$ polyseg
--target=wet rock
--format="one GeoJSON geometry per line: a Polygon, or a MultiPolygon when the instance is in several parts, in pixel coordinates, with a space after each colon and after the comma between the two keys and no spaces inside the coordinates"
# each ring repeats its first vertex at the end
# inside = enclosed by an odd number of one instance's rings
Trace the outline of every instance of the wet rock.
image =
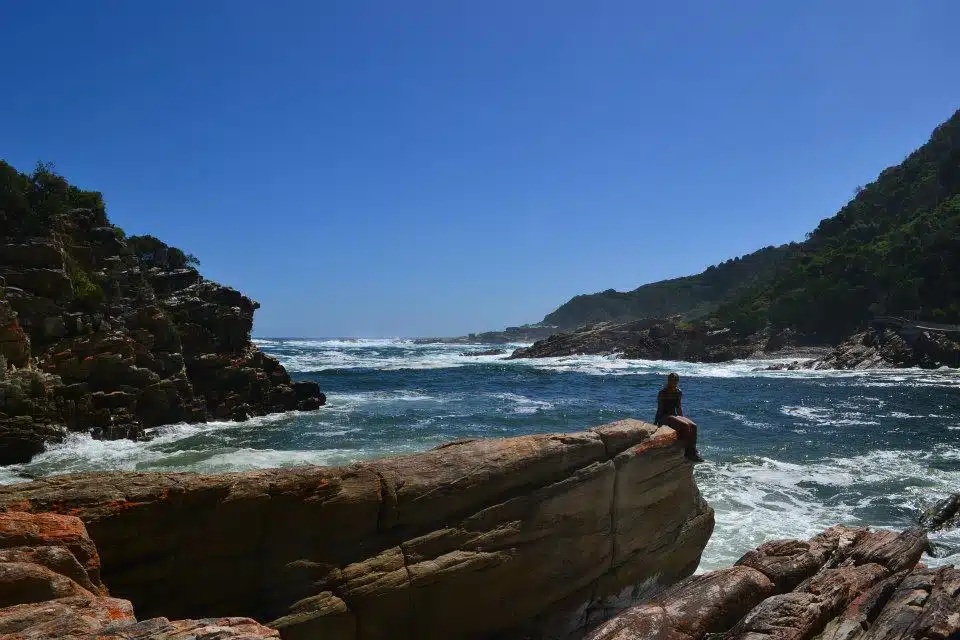
{"type": "Polygon", "coordinates": [[[43,451],[47,443],[55,443],[61,441],[64,435],[64,430],[57,426],[42,422],[38,422],[30,416],[18,416],[11,418],[0,418],[0,465],[27,463],[33,456],[43,451]]]}
{"type": "Polygon", "coordinates": [[[944,498],[921,516],[920,521],[921,526],[930,531],[936,531],[940,529],[953,527],[960,524],[960,492],[944,498]]]}
{"type": "Polygon", "coordinates": [[[461,356],[468,357],[472,357],[493,356],[502,355],[506,353],[505,349],[496,348],[496,349],[483,350],[467,351],[461,353],[461,356]]]}

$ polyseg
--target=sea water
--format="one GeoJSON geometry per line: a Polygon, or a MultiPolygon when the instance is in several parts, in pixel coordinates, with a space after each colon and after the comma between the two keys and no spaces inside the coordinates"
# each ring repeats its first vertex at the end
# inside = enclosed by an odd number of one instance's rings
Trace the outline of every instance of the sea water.
{"type": "MultiPolygon", "coordinates": [[[[781,372],[756,370],[772,363],[752,361],[712,364],[622,360],[613,357],[583,356],[531,360],[504,360],[502,356],[464,356],[461,352],[492,348],[488,345],[419,345],[407,340],[261,340],[256,341],[263,350],[279,358],[296,379],[317,381],[328,396],[328,405],[319,411],[273,415],[247,421],[165,426],[155,430],[151,442],[97,441],[76,434],[34,458],[29,464],[0,468],[0,482],[14,482],[49,474],[112,469],[216,472],[309,464],[342,464],[401,453],[420,452],[452,439],[573,431],[627,417],[653,420],[656,394],[669,370],[680,373],[686,413],[700,423],[702,452],[708,461],[694,468],[699,487],[716,512],[717,527],[704,555],[701,571],[728,565],[749,549],[771,538],[808,537],[835,523],[900,529],[915,524],[922,509],[960,488],[960,371],[897,370],[858,372],[781,372]]],[[[937,556],[925,560],[932,564],[960,561],[960,531],[933,534],[937,556]]]]}

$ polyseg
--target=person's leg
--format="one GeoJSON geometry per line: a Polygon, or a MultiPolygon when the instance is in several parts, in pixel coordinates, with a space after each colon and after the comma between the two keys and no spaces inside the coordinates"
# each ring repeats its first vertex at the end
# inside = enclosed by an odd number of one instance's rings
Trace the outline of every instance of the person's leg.
{"type": "Polygon", "coordinates": [[[688,418],[679,416],[671,416],[666,422],[667,426],[674,428],[678,434],[678,438],[685,444],[685,454],[688,459],[698,462],[703,460],[697,448],[698,428],[697,424],[688,418]]]}
{"type": "Polygon", "coordinates": [[[682,417],[676,416],[668,416],[664,421],[664,425],[673,429],[677,432],[678,440],[679,440],[685,443],[689,437],[688,430],[688,423],[682,417]]]}

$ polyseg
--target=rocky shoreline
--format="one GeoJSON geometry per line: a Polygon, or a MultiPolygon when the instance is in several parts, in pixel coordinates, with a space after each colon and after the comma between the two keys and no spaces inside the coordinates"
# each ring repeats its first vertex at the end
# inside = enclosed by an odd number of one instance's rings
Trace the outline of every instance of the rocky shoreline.
{"type": "MultiPolygon", "coordinates": [[[[731,568],[692,576],[713,529],[713,511],[701,496],[674,432],[631,419],[576,433],[453,442],[428,452],[336,468],[308,467],[222,474],[109,472],[53,477],[0,489],[0,637],[21,640],[85,639],[118,640],[258,640],[263,638],[345,640],[480,638],[507,640],[697,640],[701,638],[811,640],[910,639],[948,640],[960,633],[960,572],[951,566],[933,569],[918,563],[929,545],[923,529],[895,532],[836,526],[808,540],[773,540],[746,554],[731,568]]],[[[942,502],[923,517],[932,530],[956,520],[960,495],[942,502]]]]}
{"type": "MultiPolygon", "coordinates": [[[[70,637],[30,629],[56,605],[60,622],[81,620],[106,638],[180,638],[189,636],[133,634],[134,623],[133,610],[149,619],[186,619],[162,624],[192,628],[223,616],[250,616],[290,639],[367,640],[485,637],[518,638],[581,638],[588,629],[644,596],[692,574],[713,528],[713,511],[700,495],[674,431],[629,419],[577,433],[454,442],[432,451],[338,468],[310,467],[204,476],[190,473],[100,473],[54,477],[0,489],[0,547],[63,545],[87,571],[87,581],[70,562],[74,585],[31,566],[46,587],[28,593],[0,556],[0,594],[8,594],[0,613],[0,630],[27,638],[70,637]],[[57,520],[72,533],[62,542],[43,543],[53,535],[4,538],[3,521],[57,520]],[[101,582],[125,604],[108,601],[101,582]],[[89,533],[90,545],[79,531],[80,522],[89,533]]],[[[256,627],[246,635],[213,637],[273,637],[256,627]]]]}
{"type": "Polygon", "coordinates": [[[615,324],[605,323],[585,326],[571,332],[555,334],[512,352],[509,359],[559,357],[581,355],[608,355],[626,359],[675,360],[712,363],[751,359],[794,358],[792,362],[769,366],[766,370],[836,369],[921,368],[960,367],[960,334],[934,328],[909,325],[873,329],[855,334],[837,346],[809,345],[787,330],[774,335],[764,331],[745,338],[724,327],[685,323],[675,320],[656,319],[615,324]]]}
{"type": "Polygon", "coordinates": [[[836,526],[806,541],[794,540],[771,541],[746,554],[732,567],[685,579],[651,600],[621,613],[591,634],[589,640],[645,640],[664,639],[689,640],[721,636],[726,640],[758,640],[765,637],[786,640],[936,639],[949,640],[960,634],[960,570],[953,567],[930,568],[918,563],[928,544],[924,531],[915,528],[901,533],[836,526]]]}
{"type": "Polygon", "coordinates": [[[0,464],[25,462],[69,431],[93,434],[95,438],[143,438],[147,428],[170,423],[230,419],[239,420],[272,412],[318,409],[326,400],[315,382],[294,382],[277,360],[262,353],[249,341],[254,312],[260,305],[236,290],[208,280],[182,258],[183,253],[152,238],[148,250],[133,247],[122,231],[111,225],[101,209],[66,210],[38,226],[28,217],[0,233],[0,464]]]}
{"type": "Polygon", "coordinates": [[[771,368],[780,370],[823,369],[857,370],[887,368],[911,368],[916,367],[930,369],[945,367],[960,368],[960,342],[944,332],[932,330],[910,332],[884,328],[857,333],[843,342],[824,357],[778,365],[771,368]]]}
{"type": "Polygon", "coordinates": [[[537,358],[579,355],[614,355],[627,359],[668,360],[683,360],[697,362],[721,362],[773,354],[796,345],[789,333],[772,336],[759,334],[745,338],[739,337],[727,327],[687,323],[677,319],[648,319],[617,324],[603,323],[585,326],[571,332],[554,334],[527,347],[516,349],[510,358],[537,358]]]}

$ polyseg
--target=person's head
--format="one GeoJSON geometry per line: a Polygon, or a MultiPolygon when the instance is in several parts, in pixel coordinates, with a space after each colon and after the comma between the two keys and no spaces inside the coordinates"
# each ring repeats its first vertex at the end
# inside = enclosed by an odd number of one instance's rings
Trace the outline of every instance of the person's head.
{"type": "Polygon", "coordinates": [[[677,388],[679,385],[680,378],[678,374],[674,372],[667,375],[667,388],[672,390],[677,388]]]}

